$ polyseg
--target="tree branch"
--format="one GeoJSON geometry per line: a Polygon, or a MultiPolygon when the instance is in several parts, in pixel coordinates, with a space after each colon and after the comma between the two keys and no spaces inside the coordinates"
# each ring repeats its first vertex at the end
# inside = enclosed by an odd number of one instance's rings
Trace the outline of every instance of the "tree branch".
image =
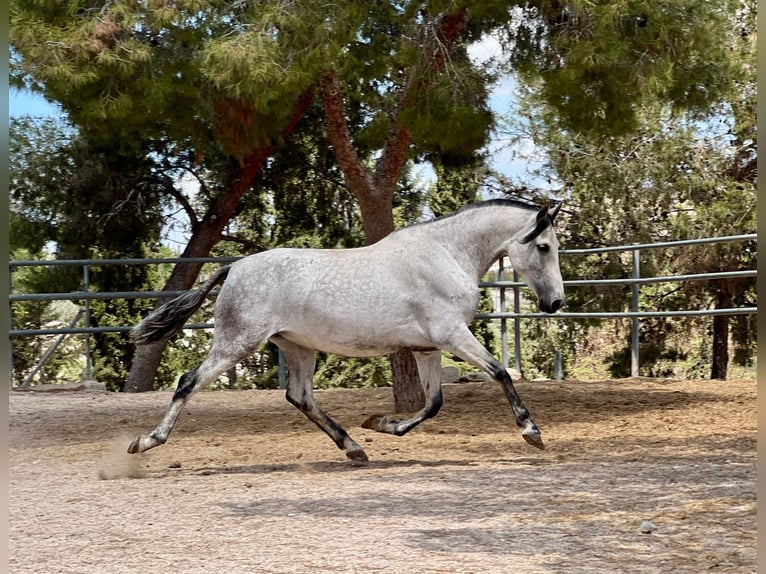
{"type": "Polygon", "coordinates": [[[326,134],[351,191],[361,200],[360,195],[371,196],[381,191],[376,188],[370,175],[364,167],[353,145],[345,114],[345,106],[339,79],[336,70],[330,68],[322,76],[320,80],[320,87],[326,125],[327,129],[326,134]]]}
{"type": "Polygon", "coordinates": [[[447,60],[451,48],[456,38],[465,30],[470,18],[468,8],[463,6],[454,13],[442,16],[430,40],[427,39],[430,26],[426,26],[425,32],[421,36],[424,40],[420,63],[409,70],[409,76],[401,94],[397,108],[394,113],[394,118],[383,151],[376,164],[375,181],[378,188],[394,191],[404,165],[409,155],[409,146],[411,142],[411,133],[402,120],[404,112],[414,106],[418,95],[429,88],[435,74],[441,70],[447,60]]]}

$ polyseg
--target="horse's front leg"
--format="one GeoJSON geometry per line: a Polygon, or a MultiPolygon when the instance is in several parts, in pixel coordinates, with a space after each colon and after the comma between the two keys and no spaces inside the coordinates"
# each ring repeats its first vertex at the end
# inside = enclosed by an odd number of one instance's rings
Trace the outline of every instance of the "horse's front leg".
{"type": "Polygon", "coordinates": [[[410,418],[400,420],[392,419],[387,416],[375,415],[369,418],[363,423],[361,427],[399,436],[404,435],[426,419],[434,417],[439,411],[443,402],[441,386],[441,350],[422,352],[413,352],[417,365],[426,400],[424,408],[410,418]]]}
{"type": "Polygon", "coordinates": [[[506,369],[483,347],[466,326],[453,334],[449,345],[445,346],[445,350],[452,353],[484,371],[500,383],[513,411],[517,426],[522,428],[522,436],[526,442],[542,450],[545,448],[540,431],[534,422],[528,410],[519,396],[506,369]]]}

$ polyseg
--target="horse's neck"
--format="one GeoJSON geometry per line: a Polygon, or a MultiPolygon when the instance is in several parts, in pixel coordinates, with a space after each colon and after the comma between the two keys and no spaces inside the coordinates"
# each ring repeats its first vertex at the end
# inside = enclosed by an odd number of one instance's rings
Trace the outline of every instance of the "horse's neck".
{"type": "Polygon", "coordinates": [[[526,221],[525,214],[517,209],[498,207],[487,207],[467,210],[441,223],[438,231],[442,244],[450,250],[455,258],[466,272],[475,276],[478,281],[485,275],[491,266],[503,253],[503,248],[510,238],[524,227],[526,221]]]}

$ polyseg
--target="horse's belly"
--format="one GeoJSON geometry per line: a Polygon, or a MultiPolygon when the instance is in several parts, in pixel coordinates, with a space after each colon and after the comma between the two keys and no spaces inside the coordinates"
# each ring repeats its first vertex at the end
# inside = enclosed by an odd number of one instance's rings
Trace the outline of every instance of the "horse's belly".
{"type": "Polygon", "coordinates": [[[365,321],[363,325],[353,321],[341,320],[330,321],[324,320],[316,323],[312,326],[305,324],[300,328],[293,326],[279,333],[283,337],[302,346],[324,352],[351,357],[372,357],[390,354],[405,348],[433,348],[433,344],[420,330],[417,326],[402,323],[394,327],[371,323],[365,321]]]}
{"type": "Polygon", "coordinates": [[[338,341],[316,340],[288,333],[281,335],[289,340],[307,348],[311,348],[320,351],[347,357],[354,357],[365,358],[376,357],[391,354],[401,349],[403,347],[385,346],[378,344],[365,344],[365,342],[348,342],[338,341]]]}

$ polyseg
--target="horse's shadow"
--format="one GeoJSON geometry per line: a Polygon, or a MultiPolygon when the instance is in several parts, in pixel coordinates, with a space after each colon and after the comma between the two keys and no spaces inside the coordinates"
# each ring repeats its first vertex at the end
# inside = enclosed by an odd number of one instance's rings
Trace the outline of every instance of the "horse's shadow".
{"type": "MultiPolygon", "coordinates": [[[[362,463],[353,461],[329,461],[299,462],[276,464],[262,464],[211,466],[183,469],[173,469],[172,474],[180,473],[200,476],[223,475],[255,475],[279,473],[346,473],[367,470],[381,470],[418,467],[427,468],[458,467],[474,467],[480,464],[476,462],[463,460],[449,460],[427,461],[414,459],[404,460],[372,461],[362,463]]],[[[144,478],[163,478],[172,473],[168,469],[146,474],[144,478]]]]}

